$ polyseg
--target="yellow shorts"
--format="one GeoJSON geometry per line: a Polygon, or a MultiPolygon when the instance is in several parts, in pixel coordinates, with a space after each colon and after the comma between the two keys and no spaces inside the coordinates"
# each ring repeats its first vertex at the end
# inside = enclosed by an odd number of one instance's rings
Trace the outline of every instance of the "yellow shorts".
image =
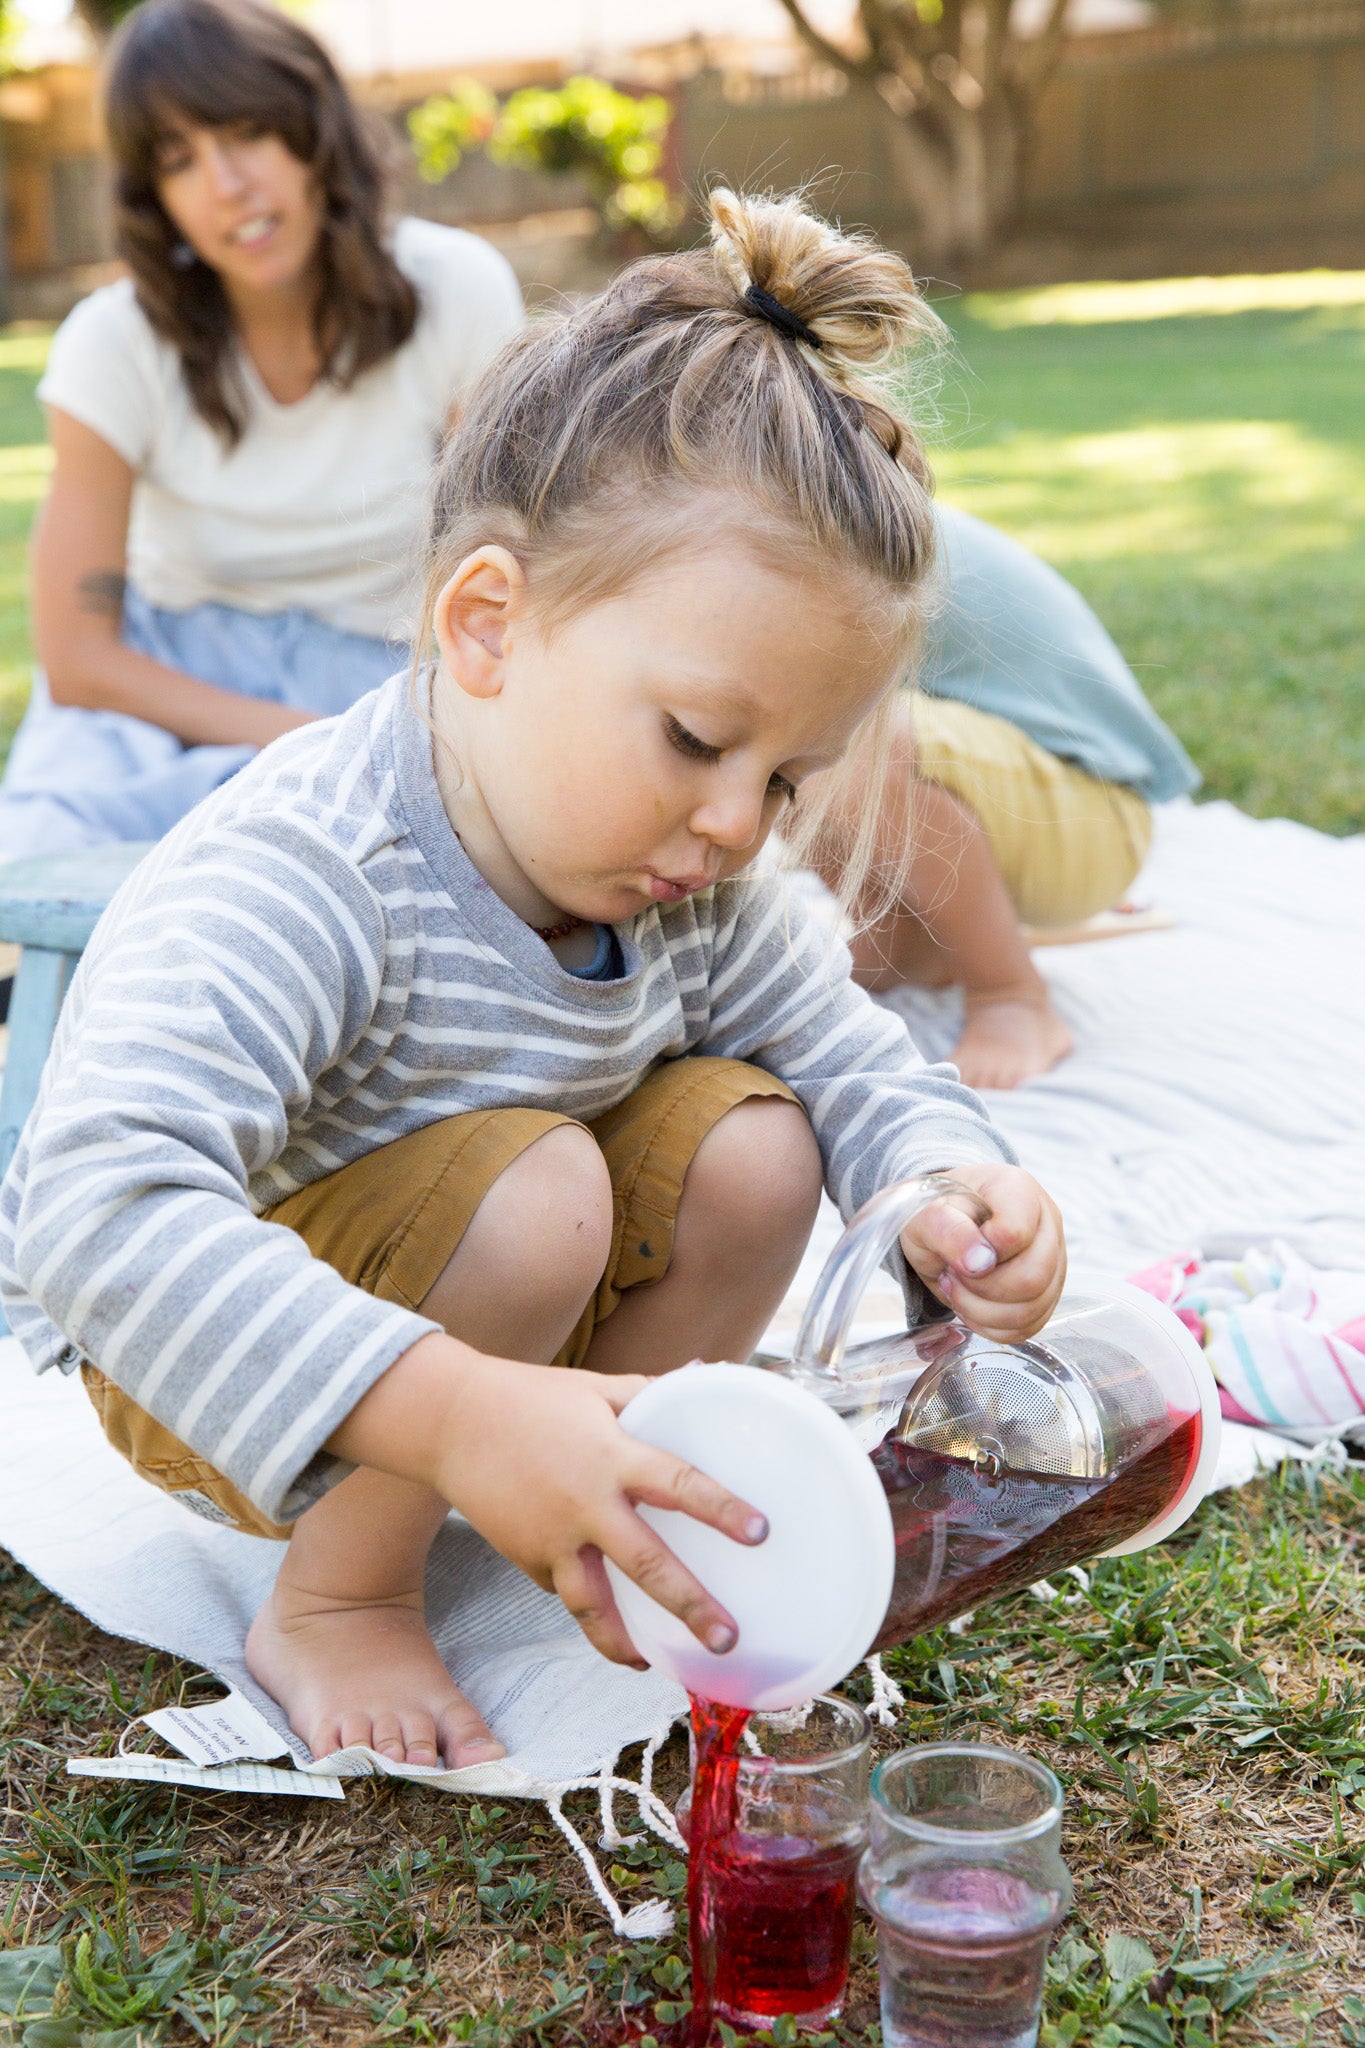
{"type": "Polygon", "coordinates": [[[1103,781],[1048,752],[1009,721],[954,700],[916,693],[912,701],[918,776],[950,791],[975,815],[985,833],[1022,923],[1040,927],[1066,926],[1115,905],[1136,877],[1151,842],[1151,817],[1146,803],[1132,789],[1103,781]]]}
{"type": "MultiPolygon", "coordinates": [[[[417,1309],[433,1287],[494,1182],[530,1144],[553,1128],[576,1120],[556,1112],[525,1107],[459,1114],[388,1144],[285,1199],[268,1212],[269,1220],[298,1231],[314,1255],[370,1294],[417,1309]]],[[[703,1140],[724,1115],[748,1098],[771,1097],[796,1100],[785,1083],[758,1068],[734,1060],[695,1056],[664,1062],[622,1103],[588,1126],[604,1155],[615,1196],[611,1253],[594,1298],[554,1363],[581,1366],[597,1325],[611,1315],[626,1290],[658,1282],[668,1270],[684,1177],[703,1140]]],[[[238,1489],[87,1362],[82,1376],[110,1442],[142,1476],[164,1491],[198,1496],[212,1515],[247,1533],[281,1539],[290,1527],[272,1522],[238,1489]]]]}

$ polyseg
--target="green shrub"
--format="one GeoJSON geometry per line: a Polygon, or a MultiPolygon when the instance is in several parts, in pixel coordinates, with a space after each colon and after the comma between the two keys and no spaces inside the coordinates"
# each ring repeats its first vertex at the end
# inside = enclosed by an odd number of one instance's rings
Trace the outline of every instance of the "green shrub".
{"type": "Polygon", "coordinates": [[[631,96],[592,76],[576,76],[557,89],[526,87],[512,93],[499,109],[491,94],[473,79],[456,79],[448,93],[430,98],[411,112],[408,125],[422,177],[436,183],[455,168],[463,155],[480,147],[495,163],[560,175],[576,174],[584,180],[604,221],[614,229],[635,228],[652,237],[666,236],[682,211],[659,172],[672,111],[661,95],[631,96]]]}

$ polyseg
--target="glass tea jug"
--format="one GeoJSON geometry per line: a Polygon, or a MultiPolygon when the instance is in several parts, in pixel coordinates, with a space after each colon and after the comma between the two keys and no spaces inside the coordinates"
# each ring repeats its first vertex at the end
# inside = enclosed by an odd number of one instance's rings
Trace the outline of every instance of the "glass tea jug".
{"type": "Polygon", "coordinates": [[[1013,1592],[1085,1559],[1146,1549],[1177,1529],[1203,1497],[1217,1459],[1221,1419],[1216,1383],[1201,1349],[1178,1319],[1153,1298],[1123,1281],[1071,1287],[1038,1337],[1008,1344],[976,1335],[954,1318],[894,1338],[851,1347],[854,1318],[867,1284],[912,1218],[930,1201],[949,1198],[983,1224],[990,1214],[976,1193],[932,1174],[882,1190],[854,1217],[817,1281],[789,1360],[767,1364],[832,1407],[870,1455],[890,1507],[896,1547],[894,1588],[873,1648],[904,1641],[993,1597],[1013,1592]]]}
{"type": "Polygon", "coordinates": [[[750,1709],[793,1706],[837,1682],[864,1657],[1090,1557],[1140,1550],[1160,1541],[1186,1520],[1206,1491],[1218,1455],[1220,1416],[1216,1384],[1201,1350],[1178,1319],[1154,1299],[1121,1281],[1074,1286],[1037,1338],[1009,1344],[977,1336],[954,1318],[866,1344],[851,1343],[857,1310],[869,1281],[918,1210],[944,1198],[966,1207],[979,1225],[990,1215],[975,1192],[932,1174],[882,1190],[852,1220],[819,1276],[789,1360],[759,1357],[749,1365],[697,1365],[656,1379],[621,1412],[622,1428],[697,1465],[768,1516],[769,1538],[751,1549],[678,1512],[641,1505],[638,1511],[736,1620],[740,1640],[730,1652],[713,1654],[608,1560],[608,1573],[624,1622],[642,1656],[702,1697],[750,1709]]]}

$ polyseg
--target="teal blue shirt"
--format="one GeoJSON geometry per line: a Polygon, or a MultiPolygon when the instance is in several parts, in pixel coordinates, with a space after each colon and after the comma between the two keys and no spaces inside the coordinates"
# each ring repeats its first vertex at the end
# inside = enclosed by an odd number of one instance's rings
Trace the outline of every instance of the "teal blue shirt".
{"type": "Polygon", "coordinates": [[[931,626],[919,683],[927,693],[967,703],[1013,722],[1043,748],[1100,778],[1133,788],[1149,802],[1163,802],[1194,790],[1202,779],[1180,743],[1153,711],[1117,646],[1082,596],[1050,566],[999,531],[956,508],[937,507],[946,576],[946,601],[931,626]]]}

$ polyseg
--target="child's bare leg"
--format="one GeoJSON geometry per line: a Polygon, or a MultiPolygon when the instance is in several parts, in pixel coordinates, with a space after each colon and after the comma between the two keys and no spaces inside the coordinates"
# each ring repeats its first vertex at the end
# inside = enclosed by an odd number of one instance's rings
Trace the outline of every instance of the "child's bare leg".
{"type": "MultiPolygon", "coordinates": [[[[1029,956],[1015,909],[985,832],[970,810],[944,787],[919,778],[913,726],[913,699],[899,706],[890,765],[880,813],[876,859],[902,877],[899,905],[859,935],[853,950],[855,977],[863,986],[880,993],[907,982],[923,986],[962,984],[966,1007],[964,1032],[952,1056],[969,1086],[1007,1088],[1051,1067],[1072,1049],[1072,1040],[1029,956]]],[[[837,864],[826,864],[825,880],[838,886],[837,864]]],[[[850,809],[861,801],[857,789],[850,794],[850,809]]],[[[857,819],[848,816],[850,838],[857,819]]]]}
{"type": "MultiPolygon", "coordinates": [[[[492,1760],[504,1750],[453,1683],[424,1624],[423,1591],[426,1554],[448,1511],[445,1501],[427,1487],[361,1467],[332,1490],[297,1523],[270,1599],[251,1628],[246,1656],[253,1675],[289,1712],[291,1724],[317,1756],[349,1744],[365,1744],[400,1762],[456,1767],[492,1760]]],[[[601,1154],[587,1132],[565,1125],[537,1140],[497,1179],[422,1308],[462,1340],[495,1355],[548,1363],[570,1334],[599,1281],[611,1244],[611,1192],[601,1154]]]]}
{"type": "Polygon", "coordinates": [[[695,1358],[744,1360],[750,1354],[783,1298],[810,1235],[820,1197],[822,1173],[818,1148],[806,1117],[795,1104],[775,1098],[753,1098],[725,1114],[698,1148],[684,1181],[669,1268],[659,1283],[631,1289],[595,1334],[584,1364],[593,1371],[660,1373],[695,1358]]]}
{"type": "Polygon", "coordinates": [[[966,1014],[963,1032],[952,1056],[968,1086],[1007,1089],[1052,1067],[1073,1048],[1070,1032],[1052,1005],[1047,986],[1032,963],[1015,909],[985,833],[970,811],[951,793],[937,784],[918,782],[912,787],[911,847],[900,906],[860,936],[854,947],[855,973],[864,986],[883,990],[906,980],[929,985],[962,984],[966,1014]]]}

